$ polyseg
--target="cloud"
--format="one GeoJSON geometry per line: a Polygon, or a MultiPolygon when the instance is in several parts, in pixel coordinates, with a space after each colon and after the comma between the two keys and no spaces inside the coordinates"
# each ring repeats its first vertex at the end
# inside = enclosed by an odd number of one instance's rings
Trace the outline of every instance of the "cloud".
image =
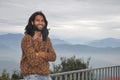
{"type": "Polygon", "coordinates": [[[23,35],[24,31],[23,26],[8,26],[10,27],[5,26],[1,26],[0,29],[0,33],[22,33],[23,35]]]}
{"type": "Polygon", "coordinates": [[[118,0],[66,0],[62,1],[54,0],[51,1],[47,0],[42,1],[42,0],[35,1],[31,0],[18,1],[14,0],[1,0],[0,7],[0,12],[1,10],[0,17],[0,32],[20,32],[24,31],[25,26],[27,23],[28,19],[33,12],[38,11],[40,10],[44,12],[48,21],[48,27],[51,28],[50,34],[53,35],[58,36],[62,38],[70,39],[74,38],[78,39],[79,38],[94,39],[110,37],[119,38],[120,30],[119,25],[120,27],[120,10],[119,12],[120,6],[120,1],[118,0]],[[5,27],[9,27],[12,28],[7,30],[4,28],[3,30],[3,26],[5,27]],[[20,31],[16,30],[19,28],[16,26],[21,26],[20,29],[20,31]]]}

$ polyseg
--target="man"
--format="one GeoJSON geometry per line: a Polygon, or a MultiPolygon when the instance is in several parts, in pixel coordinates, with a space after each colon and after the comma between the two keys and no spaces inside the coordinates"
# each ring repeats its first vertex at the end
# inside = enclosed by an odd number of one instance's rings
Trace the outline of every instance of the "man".
{"type": "Polygon", "coordinates": [[[33,13],[29,19],[28,23],[25,29],[25,34],[21,41],[22,56],[21,60],[20,65],[21,72],[25,80],[51,80],[51,78],[49,74],[50,74],[49,61],[55,61],[56,59],[56,54],[52,45],[50,37],[48,35],[49,33],[47,27],[48,22],[47,21],[45,15],[40,11],[36,11],[38,12],[33,13]]]}

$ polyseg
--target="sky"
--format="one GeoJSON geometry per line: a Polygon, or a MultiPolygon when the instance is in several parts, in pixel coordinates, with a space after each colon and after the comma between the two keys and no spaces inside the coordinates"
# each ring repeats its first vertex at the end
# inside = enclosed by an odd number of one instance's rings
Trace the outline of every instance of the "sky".
{"type": "Polygon", "coordinates": [[[98,39],[109,38],[120,38],[120,0],[0,0],[0,34],[11,33],[24,33],[24,29],[27,24],[28,20],[31,15],[32,14],[37,11],[42,11],[45,15],[48,21],[48,28],[50,28],[50,34],[52,37],[56,37],[62,39],[74,41],[85,41],[98,39]]]}

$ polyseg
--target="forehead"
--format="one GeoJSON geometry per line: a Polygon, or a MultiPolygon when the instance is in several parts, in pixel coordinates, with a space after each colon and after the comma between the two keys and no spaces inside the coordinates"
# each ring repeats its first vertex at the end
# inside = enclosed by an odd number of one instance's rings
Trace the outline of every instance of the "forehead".
{"type": "Polygon", "coordinates": [[[37,15],[36,17],[35,15],[35,19],[43,19],[45,18],[41,15],[37,15]]]}

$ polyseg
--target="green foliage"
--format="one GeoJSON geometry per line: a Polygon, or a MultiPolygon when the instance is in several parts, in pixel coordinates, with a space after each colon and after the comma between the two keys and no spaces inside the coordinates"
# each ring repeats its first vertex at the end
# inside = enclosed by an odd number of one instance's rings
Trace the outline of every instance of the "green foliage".
{"type": "Polygon", "coordinates": [[[20,72],[16,70],[15,70],[12,75],[11,78],[11,80],[17,80],[22,79],[22,76],[20,72]]]}
{"type": "Polygon", "coordinates": [[[2,73],[2,76],[0,76],[0,80],[18,80],[23,79],[21,72],[16,70],[12,72],[14,73],[12,75],[10,78],[9,74],[5,68],[2,73]]]}
{"type": "Polygon", "coordinates": [[[9,74],[5,68],[2,73],[2,76],[0,76],[0,80],[10,80],[9,75],[9,74]]]}
{"type": "Polygon", "coordinates": [[[84,60],[80,58],[79,60],[79,58],[77,59],[76,60],[75,56],[73,56],[69,58],[63,57],[60,58],[61,62],[62,63],[55,65],[54,63],[53,66],[53,71],[50,72],[52,73],[56,73],[69,71],[76,70],[84,69],[88,69],[89,67],[90,59],[92,58],[88,58],[86,63],[85,61],[84,63],[84,60]]]}

